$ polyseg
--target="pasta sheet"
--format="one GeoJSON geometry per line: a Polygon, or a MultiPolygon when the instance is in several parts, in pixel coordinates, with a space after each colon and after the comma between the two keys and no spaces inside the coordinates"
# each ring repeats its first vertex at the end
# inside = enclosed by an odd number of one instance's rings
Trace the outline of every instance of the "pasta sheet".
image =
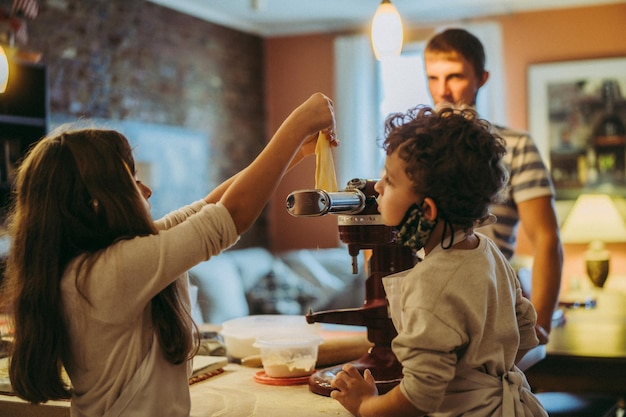
{"type": "Polygon", "coordinates": [[[332,147],[327,135],[322,132],[320,132],[318,136],[315,153],[316,155],[316,165],[315,188],[324,190],[328,192],[334,192],[338,191],[338,188],[332,152],[332,147]]]}

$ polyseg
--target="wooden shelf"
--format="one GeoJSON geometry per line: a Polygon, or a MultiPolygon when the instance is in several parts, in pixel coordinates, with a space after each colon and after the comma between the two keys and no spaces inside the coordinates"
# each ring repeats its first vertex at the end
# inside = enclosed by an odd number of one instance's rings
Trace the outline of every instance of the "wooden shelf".
{"type": "Polygon", "coordinates": [[[5,124],[21,126],[29,126],[47,128],[47,119],[43,118],[31,117],[22,116],[4,115],[0,114],[0,125],[5,124]]]}

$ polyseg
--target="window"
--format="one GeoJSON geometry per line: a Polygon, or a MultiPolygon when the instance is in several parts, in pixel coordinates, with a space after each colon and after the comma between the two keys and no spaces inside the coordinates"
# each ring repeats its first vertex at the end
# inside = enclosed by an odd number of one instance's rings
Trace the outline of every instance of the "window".
{"type": "Polygon", "coordinates": [[[379,63],[380,73],[381,96],[380,105],[380,117],[384,120],[390,113],[399,112],[403,112],[419,104],[425,104],[432,105],[432,101],[428,91],[427,83],[423,61],[423,53],[424,43],[418,43],[420,44],[410,45],[401,56],[385,60],[379,63]]]}

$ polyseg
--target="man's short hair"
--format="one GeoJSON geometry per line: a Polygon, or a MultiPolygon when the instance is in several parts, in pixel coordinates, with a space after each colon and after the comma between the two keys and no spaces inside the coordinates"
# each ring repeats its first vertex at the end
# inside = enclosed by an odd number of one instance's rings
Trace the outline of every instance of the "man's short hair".
{"type": "Polygon", "coordinates": [[[458,54],[469,62],[473,67],[477,77],[481,78],[485,70],[485,63],[486,59],[483,45],[477,37],[463,29],[455,28],[447,29],[431,38],[427,44],[425,49],[425,53],[445,54],[454,55],[458,54]]]}

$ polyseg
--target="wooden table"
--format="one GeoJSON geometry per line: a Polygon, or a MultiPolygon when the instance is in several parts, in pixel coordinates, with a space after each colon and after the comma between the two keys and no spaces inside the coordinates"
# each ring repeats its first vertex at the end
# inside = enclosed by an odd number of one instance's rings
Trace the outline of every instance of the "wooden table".
{"type": "MultiPolygon", "coordinates": [[[[309,391],[308,385],[277,386],[258,383],[254,379],[254,375],[259,369],[249,368],[234,364],[228,364],[223,373],[190,386],[192,407],[191,417],[231,416],[288,417],[298,416],[307,417],[323,416],[346,417],[351,416],[338,402],[328,397],[318,395],[309,391]]],[[[46,405],[30,405],[15,397],[0,395],[0,416],[23,417],[69,417],[69,402],[56,401],[46,405]]]]}
{"type": "Polygon", "coordinates": [[[593,292],[598,304],[593,308],[571,308],[565,310],[565,324],[552,329],[549,342],[546,346],[546,357],[525,371],[531,387],[536,391],[585,392],[594,392],[621,395],[626,395],[626,293],[606,288],[602,290],[597,290],[593,292]]]}
{"type": "MultiPolygon", "coordinates": [[[[546,357],[525,370],[530,386],[537,391],[586,392],[610,393],[620,396],[626,395],[626,293],[607,288],[596,293],[597,306],[590,309],[579,308],[565,310],[566,324],[552,330],[549,344],[545,346],[546,357]]],[[[190,386],[193,417],[223,416],[304,416],[346,416],[350,415],[339,403],[329,398],[311,393],[307,385],[281,386],[264,385],[254,381],[254,374],[258,369],[229,364],[224,373],[190,386]]],[[[11,416],[64,417],[69,416],[69,402],[52,402],[44,406],[32,406],[14,397],[0,395],[0,416],[11,416]]]]}

